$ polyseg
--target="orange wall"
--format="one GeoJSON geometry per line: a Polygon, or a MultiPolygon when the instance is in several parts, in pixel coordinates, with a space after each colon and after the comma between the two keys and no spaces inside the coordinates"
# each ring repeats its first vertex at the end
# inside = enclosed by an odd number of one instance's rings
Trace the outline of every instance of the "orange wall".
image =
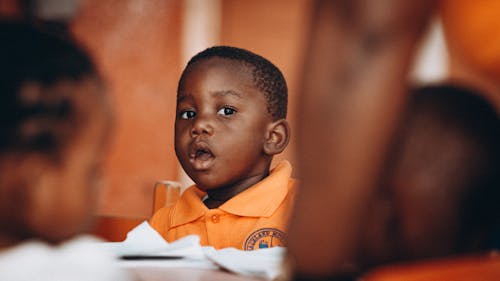
{"type": "Polygon", "coordinates": [[[288,119],[291,123],[292,129],[292,138],[290,144],[283,154],[274,160],[289,159],[294,165],[295,161],[295,143],[293,135],[298,133],[295,129],[295,111],[298,94],[298,87],[301,62],[309,20],[309,13],[312,1],[304,0],[275,0],[271,1],[263,0],[248,1],[244,0],[222,0],[221,44],[245,48],[263,56],[278,66],[283,73],[288,84],[289,92],[288,119]]]}
{"type": "Polygon", "coordinates": [[[456,0],[446,0],[440,2],[440,14],[443,24],[445,36],[450,54],[450,73],[451,79],[461,81],[484,92],[485,96],[494,103],[500,112],[500,30],[498,26],[500,22],[498,15],[500,7],[500,2],[495,0],[482,0],[478,1],[456,0]]]}
{"type": "Polygon", "coordinates": [[[161,179],[175,179],[177,175],[177,166],[173,148],[173,126],[177,80],[180,73],[180,21],[181,9],[179,1],[152,0],[85,0],[72,26],[73,32],[90,50],[107,81],[113,100],[116,113],[116,123],[113,140],[105,170],[106,187],[102,191],[100,199],[99,214],[107,214],[133,216],[149,216],[152,209],[154,181],[161,179]]]}

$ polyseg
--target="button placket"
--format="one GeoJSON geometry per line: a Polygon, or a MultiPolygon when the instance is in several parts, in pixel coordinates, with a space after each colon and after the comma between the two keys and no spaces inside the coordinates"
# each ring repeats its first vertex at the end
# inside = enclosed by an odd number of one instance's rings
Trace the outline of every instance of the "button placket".
{"type": "Polygon", "coordinates": [[[211,221],[214,223],[218,223],[220,220],[220,216],[217,214],[213,214],[211,217],[211,221]]]}
{"type": "Polygon", "coordinates": [[[213,209],[215,210],[210,210],[210,211],[206,213],[205,218],[207,224],[216,224],[221,222],[221,218],[222,214],[219,210],[217,210],[213,209]]]}

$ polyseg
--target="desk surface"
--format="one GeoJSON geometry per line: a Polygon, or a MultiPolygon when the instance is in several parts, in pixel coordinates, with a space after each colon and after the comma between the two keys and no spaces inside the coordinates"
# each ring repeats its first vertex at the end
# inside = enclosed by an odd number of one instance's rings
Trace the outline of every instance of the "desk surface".
{"type": "Polygon", "coordinates": [[[205,269],[183,268],[175,268],[171,267],[167,268],[155,267],[139,267],[137,268],[128,268],[127,270],[139,281],[252,281],[263,280],[250,277],[242,276],[214,269],[205,269]]]}
{"type": "Polygon", "coordinates": [[[174,259],[172,260],[138,260],[120,261],[118,265],[129,272],[138,281],[262,281],[262,279],[240,275],[222,270],[217,266],[207,260],[196,260],[174,259]]]}

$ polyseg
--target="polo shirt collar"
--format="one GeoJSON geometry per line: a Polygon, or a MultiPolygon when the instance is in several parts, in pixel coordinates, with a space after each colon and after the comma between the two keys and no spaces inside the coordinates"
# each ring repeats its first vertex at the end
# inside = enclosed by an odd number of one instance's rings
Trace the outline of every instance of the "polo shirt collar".
{"type": "MultiPolygon", "coordinates": [[[[261,181],[237,195],[218,207],[219,210],[239,216],[254,217],[270,217],[276,210],[284,200],[288,192],[292,169],[291,164],[287,161],[283,159],[275,168],[271,170],[270,175],[261,181]]],[[[201,199],[207,194],[196,187],[196,186],[192,186],[185,191],[178,202],[173,208],[172,227],[178,226],[184,224],[194,221],[205,215],[209,209],[205,206],[201,199]]]]}
{"type": "Polygon", "coordinates": [[[194,221],[203,216],[209,210],[202,201],[202,198],[207,194],[196,187],[196,186],[192,186],[184,191],[181,197],[177,203],[173,206],[171,219],[172,227],[178,226],[184,224],[194,221]]]}
{"type": "Polygon", "coordinates": [[[261,181],[232,198],[220,206],[219,209],[232,214],[240,216],[255,217],[270,217],[276,210],[284,200],[288,192],[289,182],[292,170],[291,165],[288,161],[283,160],[270,172],[269,176],[265,178],[261,181]]]}

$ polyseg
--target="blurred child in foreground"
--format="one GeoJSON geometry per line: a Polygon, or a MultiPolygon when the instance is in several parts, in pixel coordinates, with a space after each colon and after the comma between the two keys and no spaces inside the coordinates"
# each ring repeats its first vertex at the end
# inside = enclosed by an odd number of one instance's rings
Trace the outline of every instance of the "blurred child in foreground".
{"type": "Polygon", "coordinates": [[[360,256],[365,264],[395,261],[420,260],[470,253],[477,253],[487,251],[495,239],[495,232],[500,225],[500,118],[492,105],[473,90],[451,84],[422,87],[412,91],[408,106],[387,162],[387,168],[373,202],[371,211],[366,221],[363,252],[360,256]]]}
{"type": "Polygon", "coordinates": [[[89,236],[72,239],[90,226],[100,182],[100,167],[106,147],[111,121],[111,113],[104,91],[103,84],[94,65],[85,52],[69,40],[52,35],[30,25],[16,22],[1,21],[0,26],[0,40],[2,47],[0,65],[1,70],[0,173],[0,280],[130,280],[123,272],[114,267],[113,257],[90,245],[97,240],[89,236]]]}
{"type": "MultiPolygon", "coordinates": [[[[388,177],[385,164],[408,98],[408,75],[414,52],[434,7],[434,1],[334,1],[320,0],[315,2],[311,33],[304,72],[304,81],[299,122],[298,146],[299,150],[299,170],[302,186],[290,232],[290,248],[296,280],[330,280],[344,274],[357,273],[382,262],[442,256],[467,251],[456,246],[472,249],[482,249],[472,243],[458,242],[452,235],[463,233],[459,226],[464,225],[477,230],[473,224],[453,220],[441,226],[434,225],[445,217],[457,218],[457,202],[463,194],[461,190],[454,198],[436,203],[417,212],[414,205],[398,205],[410,198],[421,200],[419,192],[440,176],[451,188],[440,188],[436,196],[441,192],[450,195],[454,189],[465,189],[445,173],[445,164],[435,163],[444,174],[423,181],[413,195],[399,193],[405,181],[397,173],[411,174],[405,166],[420,160],[400,159],[402,167],[392,167],[394,174],[388,177]],[[434,248],[427,238],[426,227],[432,228],[439,240],[447,242],[434,248]],[[371,223],[372,217],[384,217],[383,213],[390,214],[385,222],[371,223]],[[442,216],[432,217],[438,211],[443,211],[442,216]],[[387,201],[386,210],[381,207],[383,201],[387,201]],[[378,189],[387,182],[385,190],[378,189]],[[397,236],[387,240],[389,234],[397,236]],[[378,192],[387,192],[384,197],[378,192]],[[396,229],[386,229],[387,225],[396,229]],[[373,242],[378,237],[383,239],[373,242]]],[[[475,231],[463,236],[476,239],[481,236],[475,231]]],[[[460,152],[458,142],[446,147],[460,152]]],[[[426,164],[420,167],[432,166],[432,159],[425,159],[426,164]]],[[[463,168],[474,175],[473,165],[463,168]]],[[[438,143],[426,142],[426,149],[438,143]]],[[[434,156],[436,150],[430,149],[428,153],[434,156]]],[[[451,161],[450,166],[458,164],[451,161]]]]}
{"type": "MultiPolygon", "coordinates": [[[[500,118],[492,105],[473,90],[451,84],[422,87],[412,91],[404,115],[389,153],[380,184],[375,187],[368,203],[368,212],[362,220],[361,236],[354,256],[345,259],[344,268],[328,276],[317,279],[349,280],[376,266],[396,262],[422,261],[468,254],[487,254],[496,241],[500,224],[500,140],[500,118]]],[[[314,276],[299,276],[296,280],[316,280],[314,276]]]]}

